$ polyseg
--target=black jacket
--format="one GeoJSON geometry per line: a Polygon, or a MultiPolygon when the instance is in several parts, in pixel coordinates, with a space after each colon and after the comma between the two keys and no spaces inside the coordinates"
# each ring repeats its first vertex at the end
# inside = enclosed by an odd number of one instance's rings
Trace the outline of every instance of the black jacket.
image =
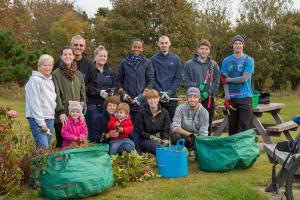
{"type": "MultiPolygon", "coordinates": [[[[80,61],[76,61],[75,59],[77,65],[77,69],[81,72],[85,82],[86,91],[87,103],[89,103],[89,96],[94,95],[99,95],[99,97],[100,99],[100,95],[97,89],[97,84],[98,86],[97,79],[97,73],[96,69],[92,66],[92,62],[88,60],[87,56],[84,53],[83,56],[81,60],[80,61]]],[[[54,65],[53,71],[54,70],[59,67],[60,63],[60,58],[54,65]]]]}
{"type": "Polygon", "coordinates": [[[88,138],[89,142],[94,143],[107,143],[108,141],[106,137],[107,129],[107,125],[109,121],[110,117],[110,116],[106,111],[102,113],[94,118],[91,129],[88,135],[88,138]]]}
{"type": "Polygon", "coordinates": [[[170,120],[168,111],[160,105],[159,106],[159,110],[155,116],[153,116],[149,106],[148,105],[139,113],[138,122],[138,127],[140,134],[141,138],[148,139],[150,138],[150,135],[154,135],[162,139],[168,139],[169,135],[170,120]]]}

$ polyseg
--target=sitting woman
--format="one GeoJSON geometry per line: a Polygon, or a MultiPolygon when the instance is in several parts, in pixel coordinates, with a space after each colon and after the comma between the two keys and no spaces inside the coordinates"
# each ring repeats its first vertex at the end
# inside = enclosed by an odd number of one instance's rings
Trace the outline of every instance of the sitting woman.
{"type": "Polygon", "coordinates": [[[83,117],[82,110],[83,112],[83,104],[85,103],[81,103],[77,101],[69,101],[69,107],[68,105],[69,111],[69,115],[67,118],[66,123],[62,128],[61,134],[63,138],[63,148],[68,147],[72,145],[77,146],[83,145],[87,137],[87,129],[85,121],[83,117]]]}
{"type": "Polygon", "coordinates": [[[110,120],[107,125],[109,133],[105,135],[110,141],[109,140],[110,150],[110,155],[120,154],[123,152],[118,149],[121,147],[123,151],[130,152],[135,149],[134,144],[128,137],[133,131],[133,126],[129,113],[129,107],[127,103],[120,103],[117,108],[117,109],[116,113],[110,118],[110,120]],[[126,146],[124,149],[124,145],[126,146]]]}
{"type": "Polygon", "coordinates": [[[145,91],[145,95],[147,102],[147,106],[143,109],[139,115],[138,120],[138,126],[140,134],[141,140],[140,144],[142,152],[148,152],[156,155],[156,148],[157,144],[168,145],[169,143],[169,134],[170,120],[168,111],[159,104],[160,97],[157,91],[153,89],[149,89],[151,90],[145,91]]]}

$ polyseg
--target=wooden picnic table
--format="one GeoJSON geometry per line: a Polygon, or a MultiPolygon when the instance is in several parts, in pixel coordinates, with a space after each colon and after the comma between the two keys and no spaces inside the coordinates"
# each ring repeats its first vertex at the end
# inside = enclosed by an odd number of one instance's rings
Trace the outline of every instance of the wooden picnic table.
{"type": "MultiPolygon", "coordinates": [[[[270,135],[273,135],[278,136],[283,132],[285,136],[288,140],[292,139],[292,137],[289,131],[290,130],[292,130],[297,129],[298,125],[292,121],[286,122],[284,122],[284,121],[280,115],[280,112],[283,107],[284,109],[285,104],[281,103],[272,103],[268,104],[260,104],[255,108],[253,108],[253,126],[256,130],[262,137],[265,143],[269,144],[273,144],[271,140],[270,135]],[[267,127],[263,127],[265,126],[261,123],[260,119],[263,114],[264,113],[270,113],[272,116],[276,124],[275,126],[267,127]]],[[[226,112],[223,112],[224,116],[223,120],[219,126],[216,130],[213,135],[218,136],[220,136],[224,131],[227,126],[228,122],[228,116],[226,112]]],[[[224,106],[219,106],[219,109],[224,109],[224,106]]]]}

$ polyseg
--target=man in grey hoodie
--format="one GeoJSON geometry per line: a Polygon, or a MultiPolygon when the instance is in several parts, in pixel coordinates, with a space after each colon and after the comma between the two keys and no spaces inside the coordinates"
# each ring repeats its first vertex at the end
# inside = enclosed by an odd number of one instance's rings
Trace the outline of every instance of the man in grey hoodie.
{"type": "Polygon", "coordinates": [[[206,108],[209,113],[209,136],[211,133],[211,125],[213,120],[215,107],[214,100],[214,96],[218,89],[220,80],[220,70],[218,64],[213,60],[209,57],[211,45],[209,41],[204,39],[198,43],[197,48],[197,52],[192,59],[191,59],[184,65],[183,74],[183,84],[187,90],[189,87],[196,87],[200,89],[201,95],[201,104],[206,108]]]}
{"type": "Polygon", "coordinates": [[[184,137],[186,146],[193,152],[194,146],[195,135],[202,135],[207,136],[209,123],[208,124],[209,116],[208,111],[202,106],[199,100],[201,95],[199,89],[195,87],[190,87],[187,91],[187,102],[178,106],[176,109],[173,121],[170,127],[173,134],[174,143],[175,142],[184,137]]]}

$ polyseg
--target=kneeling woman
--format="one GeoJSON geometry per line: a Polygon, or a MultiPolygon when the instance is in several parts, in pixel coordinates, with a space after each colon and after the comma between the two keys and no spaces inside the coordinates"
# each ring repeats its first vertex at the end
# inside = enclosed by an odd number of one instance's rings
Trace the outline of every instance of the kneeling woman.
{"type": "Polygon", "coordinates": [[[145,92],[145,96],[147,100],[147,105],[140,113],[138,119],[138,126],[140,134],[141,140],[140,144],[142,152],[147,152],[156,155],[156,148],[157,144],[168,145],[169,143],[169,134],[170,120],[169,116],[168,111],[159,104],[159,100],[160,98],[158,93],[155,89],[151,89],[145,92]]]}

